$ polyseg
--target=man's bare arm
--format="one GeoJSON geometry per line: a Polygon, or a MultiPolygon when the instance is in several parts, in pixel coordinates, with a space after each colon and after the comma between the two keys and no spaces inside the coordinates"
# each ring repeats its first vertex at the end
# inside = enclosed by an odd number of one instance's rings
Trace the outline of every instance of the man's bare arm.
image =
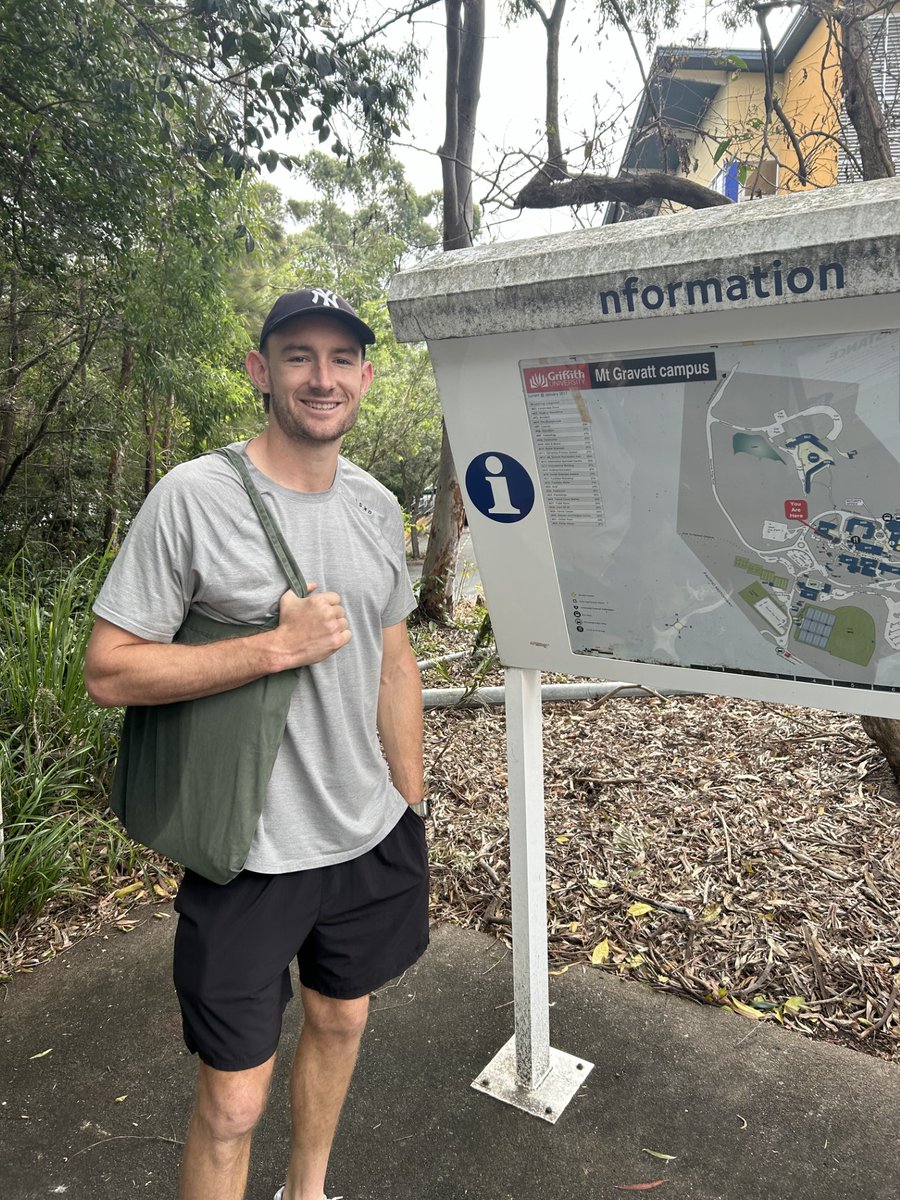
{"type": "Polygon", "coordinates": [[[405,622],[383,629],[383,653],[377,715],[378,729],[394,785],[409,804],[418,804],[424,798],[422,693],[420,674],[409,640],[405,622]]]}
{"type": "Polygon", "coordinates": [[[275,629],[248,636],[199,645],[156,643],[139,637],[103,619],[96,619],[87,650],[85,664],[85,681],[89,694],[100,707],[160,704],[192,699],[230,690],[265,675],[322,661],[352,639],[337,593],[317,593],[310,584],[311,595],[302,599],[289,590],[281,599],[279,625],[275,629]]]}

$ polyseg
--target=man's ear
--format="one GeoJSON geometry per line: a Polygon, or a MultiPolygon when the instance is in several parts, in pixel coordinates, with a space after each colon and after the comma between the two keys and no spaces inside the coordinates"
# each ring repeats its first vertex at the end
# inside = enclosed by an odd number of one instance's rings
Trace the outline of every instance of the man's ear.
{"type": "Polygon", "coordinates": [[[259,350],[251,350],[247,356],[245,364],[248,374],[252,382],[261,393],[266,394],[271,391],[268,364],[264,355],[259,350]]]}
{"type": "Polygon", "coordinates": [[[374,372],[372,363],[367,358],[362,365],[362,385],[360,395],[364,396],[369,389],[373,381],[374,372]]]}

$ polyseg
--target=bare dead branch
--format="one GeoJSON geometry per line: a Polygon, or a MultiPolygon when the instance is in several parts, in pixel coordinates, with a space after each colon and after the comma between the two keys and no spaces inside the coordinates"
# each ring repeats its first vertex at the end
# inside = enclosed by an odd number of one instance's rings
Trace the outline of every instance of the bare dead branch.
{"type": "Polygon", "coordinates": [[[641,204],[652,198],[664,199],[695,209],[713,207],[732,203],[725,196],[684,177],[657,172],[634,174],[623,172],[616,176],[587,174],[558,181],[551,180],[542,170],[537,172],[519,193],[515,203],[518,208],[545,209],[601,203],[605,201],[617,201],[635,205],[641,204]]]}
{"type": "Polygon", "coordinates": [[[640,72],[644,91],[658,126],[660,121],[660,115],[654,98],[651,92],[649,82],[640,52],[634,38],[633,33],[618,0],[609,0],[617,21],[627,36],[640,72]]]}

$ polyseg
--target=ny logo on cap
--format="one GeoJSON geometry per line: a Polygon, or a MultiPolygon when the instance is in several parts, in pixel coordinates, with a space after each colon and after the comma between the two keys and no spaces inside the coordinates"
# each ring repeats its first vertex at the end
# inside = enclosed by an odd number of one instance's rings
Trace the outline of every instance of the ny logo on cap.
{"type": "Polygon", "coordinates": [[[311,288],[312,300],[314,304],[320,304],[327,307],[340,308],[338,296],[331,290],[322,288],[311,288]]]}

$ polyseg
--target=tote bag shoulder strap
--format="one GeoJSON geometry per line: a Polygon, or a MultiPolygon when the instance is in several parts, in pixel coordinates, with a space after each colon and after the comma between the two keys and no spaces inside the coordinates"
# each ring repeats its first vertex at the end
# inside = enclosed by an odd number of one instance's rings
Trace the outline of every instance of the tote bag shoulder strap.
{"type": "Polygon", "coordinates": [[[299,596],[304,597],[308,594],[308,588],[301,571],[257,488],[253,481],[243,456],[229,447],[224,447],[214,452],[225,457],[236,469],[251,500],[270,543],[294,592],[299,596]]]}

